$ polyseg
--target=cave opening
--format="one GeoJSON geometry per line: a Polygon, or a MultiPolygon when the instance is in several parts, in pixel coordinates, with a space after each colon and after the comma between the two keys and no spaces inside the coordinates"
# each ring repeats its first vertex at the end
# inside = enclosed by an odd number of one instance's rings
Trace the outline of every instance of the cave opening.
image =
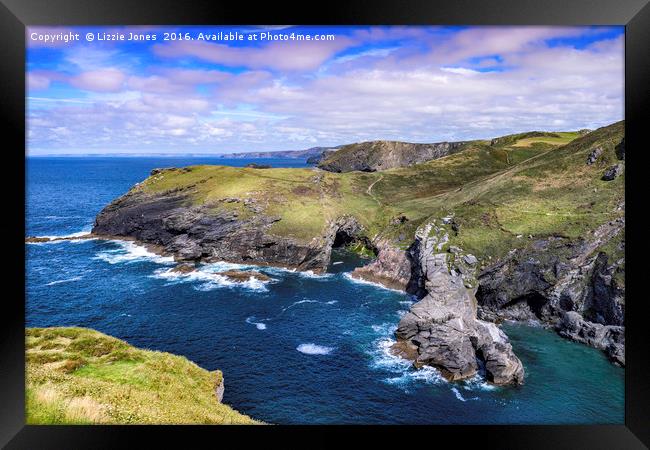
{"type": "Polygon", "coordinates": [[[332,248],[346,247],[351,244],[357,239],[345,230],[339,229],[336,233],[333,244],[332,243],[332,248]]]}
{"type": "Polygon", "coordinates": [[[548,303],[548,299],[539,293],[537,292],[531,292],[515,298],[504,304],[501,308],[506,309],[509,307],[525,303],[531,311],[537,318],[541,319],[543,315],[543,310],[544,306],[548,303]]]}

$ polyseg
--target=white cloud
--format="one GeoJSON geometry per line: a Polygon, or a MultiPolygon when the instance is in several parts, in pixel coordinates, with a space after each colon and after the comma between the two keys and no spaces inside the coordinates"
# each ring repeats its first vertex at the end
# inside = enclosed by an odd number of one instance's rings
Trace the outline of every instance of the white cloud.
{"type": "Polygon", "coordinates": [[[164,67],[152,66],[146,71],[125,68],[101,52],[71,59],[84,70],[75,76],[40,71],[28,74],[28,86],[38,94],[31,96],[29,115],[29,146],[36,148],[105,148],[109,143],[114,151],[127,150],[212,151],[281,150],[316,145],[335,145],[363,140],[390,139],[423,142],[485,138],[528,130],[562,130],[599,127],[623,118],[623,37],[598,41],[582,50],[564,46],[549,47],[543,43],[546,38],[575,36],[585,30],[530,27],[513,29],[486,27],[443,36],[432,45],[429,37],[438,30],[423,33],[421,28],[380,29],[358,32],[348,43],[388,39],[422,39],[431,46],[417,52],[407,45],[382,53],[360,52],[358,57],[335,58],[339,47],[282,48],[276,46],[239,52],[212,44],[198,47],[158,46],[155,53],[165,59],[164,67]],[[239,73],[207,68],[188,67],[184,63],[172,64],[173,58],[185,55],[221,64],[246,65],[252,69],[239,73]],[[49,98],[48,91],[54,79],[85,91],[83,100],[49,98]],[[481,72],[478,67],[494,67],[500,70],[481,72]]]}

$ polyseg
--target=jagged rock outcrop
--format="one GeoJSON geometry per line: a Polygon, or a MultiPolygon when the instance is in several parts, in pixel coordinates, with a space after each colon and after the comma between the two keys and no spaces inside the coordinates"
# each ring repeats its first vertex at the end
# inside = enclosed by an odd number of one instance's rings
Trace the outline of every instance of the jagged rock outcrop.
{"type": "Polygon", "coordinates": [[[588,165],[593,165],[596,161],[604,151],[603,147],[599,146],[594,149],[588,156],[586,161],[588,165]]]}
{"type": "Polygon", "coordinates": [[[619,160],[625,160],[625,139],[623,138],[619,144],[615,147],[615,152],[619,160]]]}
{"type": "Polygon", "coordinates": [[[319,168],[333,172],[339,172],[362,171],[371,172],[410,165],[447,156],[465,148],[467,142],[446,142],[427,144],[421,144],[393,141],[371,141],[346,145],[334,152],[321,159],[318,164],[319,168]]]}
{"type": "Polygon", "coordinates": [[[337,149],[332,149],[330,150],[324,150],[319,154],[311,156],[307,158],[306,163],[310,165],[316,165],[322,160],[328,157],[333,154],[336,150],[337,149]]]}
{"type": "MultiPolygon", "coordinates": [[[[558,237],[553,237],[536,240],[529,246],[512,252],[506,257],[484,269],[478,276],[479,287],[477,293],[479,304],[479,317],[494,321],[501,319],[524,320],[533,319],[555,326],[569,312],[575,312],[588,323],[620,327],[623,333],[625,304],[624,259],[612,260],[612,256],[597,249],[610,242],[618,243],[618,252],[624,252],[624,241],[620,237],[625,225],[624,217],[602,224],[584,239],[574,240],[558,237]]],[[[583,339],[579,341],[600,348],[604,348],[594,340],[583,339]]]]}
{"type": "Polygon", "coordinates": [[[618,177],[618,176],[622,174],[624,165],[620,163],[618,163],[606,169],[602,177],[602,180],[607,181],[611,181],[618,177]]]}
{"type": "Polygon", "coordinates": [[[477,320],[477,306],[473,288],[466,287],[466,279],[472,277],[469,272],[462,274],[453,267],[450,260],[452,254],[443,250],[446,242],[443,228],[439,228],[437,234],[429,236],[435,223],[420,229],[413,251],[416,255],[424,291],[426,295],[403,316],[396,331],[397,342],[394,347],[395,353],[414,360],[415,367],[428,365],[438,368],[448,380],[458,380],[474,376],[480,371],[479,361],[484,363],[485,377],[494,384],[522,384],[524,377],[523,365],[514,353],[505,335],[495,324],[477,320]]]}
{"type": "Polygon", "coordinates": [[[350,276],[363,280],[378,283],[393,289],[402,290],[414,294],[419,293],[419,279],[417,275],[417,264],[412,260],[413,256],[410,250],[403,250],[395,247],[387,240],[380,240],[374,244],[377,250],[378,255],[371,263],[354,269],[350,276]]]}
{"type": "Polygon", "coordinates": [[[92,235],[134,239],[140,242],[158,246],[161,253],[172,255],[179,261],[228,261],[238,263],[266,264],[319,272],[324,271],[329,263],[331,248],[338,236],[347,236],[351,239],[361,232],[361,227],[352,216],[348,216],[337,219],[326,228],[321,236],[316,236],[307,242],[288,237],[274,235],[269,228],[280,218],[261,214],[255,203],[235,198],[225,198],[220,201],[228,203],[241,203],[244,208],[248,208],[252,214],[238,214],[236,210],[216,208],[209,204],[193,205],[183,192],[169,192],[153,195],[133,190],[105,207],[97,216],[92,231],[92,235]]]}
{"type": "Polygon", "coordinates": [[[585,321],[581,315],[574,311],[570,311],[563,314],[561,319],[556,326],[556,329],[561,336],[603,350],[611,360],[620,365],[625,367],[625,339],[624,326],[606,325],[585,321]]]}

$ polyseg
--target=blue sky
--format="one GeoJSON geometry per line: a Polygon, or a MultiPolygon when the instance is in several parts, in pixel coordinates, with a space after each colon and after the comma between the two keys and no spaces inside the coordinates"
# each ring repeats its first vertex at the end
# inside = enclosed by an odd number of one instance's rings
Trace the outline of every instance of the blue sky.
{"type": "Polygon", "coordinates": [[[306,27],[302,26],[182,27],[30,27],[27,32],[27,109],[29,154],[156,153],[220,153],[297,149],[379,139],[428,142],[484,138],[530,130],[566,130],[598,127],[623,119],[623,27],[306,27]],[[239,33],[245,39],[225,42],[219,33],[239,33]],[[155,36],[157,40],[129,41],[130,34],[155,36]],[[193,39],[164,40],[164,33],[176,33],[193,39]],[[99,40],[98,36],[125,35],[125,41],[99,40]],[[62,42],[61,35],[79,33],[79,41],[62,42]],[[199,33],[218,36],[218,40],[199,40],[199,33]],[[309,36],[311,40],[291,40],[291,36],[309,36]],[[95,40],[88,41],[85,34],[91,33],[95,40]],[[47,35],[55,42],[43,41],[47,35]]]}

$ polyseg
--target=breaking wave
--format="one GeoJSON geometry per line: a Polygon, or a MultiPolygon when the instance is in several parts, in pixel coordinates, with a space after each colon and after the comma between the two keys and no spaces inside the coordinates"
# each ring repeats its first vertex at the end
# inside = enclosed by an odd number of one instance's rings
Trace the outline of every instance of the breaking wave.
{"type": "Polygon", "coordinates": [[[262,322],[254,322],[255,318],[256,317],[252,316],[246,319],[245,322],[252,325],[255,325],[258,330],[264,330],[268,327],[262,322]]]}
{"type": "Polygon", "coordinates": [[[239,269],[242,267],[232,267],[235,265],[217,263],[203,266],[191,272],[187,273],[175,272],[171,269],[157,269],[151,277],[167,280],[169,285],[186,282],[199,283],[194,289],[201,291],[209,291],[222,288],[243,288],[256,291],[264,292],[268,291],[266,285],[271,281],[262,281],[254,277],[250,277],[247,281],[235,281],[214,271],[216,269],[224,270],[239,269]]]}
{"type": "Polygon", "coordinates": [[[374,282],[352,277],[351,272],[345,272],[343,275],[345,279],[354,283],[368,285],[395,292],[404,293],[404,292],[400,290],[387,287],[379,283],[374,282]]]}
{"type": "Polygon", "coordinates": [[[306,344],[301,344],[295,349],[298,351],[305,354],[312,355],[327,355],[331,353],[334,349],[333,347],[329,347],[318,345],[311,343],[304,343],[306,344]]]}
{"type": "Polygon", "coordinates": [[[47,283],[45,284],[48,286],[49,286],[66,283],[73,282],[77,281],[82,279],[84,277],[78,276],[67,279],[59,280],[58,280],[47,283]]]}
{"type": "Polygon", "coordinates": [[[158,255],[150,251],[144,246],[136,244],[131,241],[121,241],[115,240],[110,242],[117,244],[119,248],[110,249],[99,251],[93,259],[102,260],[110,264],[129,263],[146,260],[161,264],[169,264],[174,262],[174,258],[170,256],[164,256],[158,255]]]}

